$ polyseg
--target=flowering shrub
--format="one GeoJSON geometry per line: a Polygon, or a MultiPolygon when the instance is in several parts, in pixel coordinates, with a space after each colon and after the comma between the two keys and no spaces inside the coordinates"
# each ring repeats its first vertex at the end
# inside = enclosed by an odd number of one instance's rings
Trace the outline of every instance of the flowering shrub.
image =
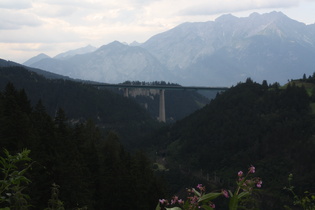
{"type": "MultiPolygon", "coordinates": [[[[284,189],[291,193],[293,196],[293,205],[302,207],[302,209],[307,210],[315,210],[315,194],[307,191],[305,191],[303,196],[301,196],[297,195],[294,191],[294,186],[291,185],[291,183],[293,179],[293,174],[289,174],[288,180],[289,184],[289,187],[284,187],[284,189]]],[[[285,209],[292,209],[288,206],[285,206],[285,209]]]]}
{"type": "Polygon", "coordinates": [[[255,187],[260,188],[262,185],[262,180],[258,177],[250,178],[250,175],[255,173],[255,166],[250,166],[247,173],[244,175],[243,171],[238,172],[237,186],[234,193],[229,190],[222,189],[221,191],[212,192],[206,194],[206,188],[202,184],[198,184],[195,188],[187,189],[188,195],[186,201],[178,198],[178,196],[173,196],[170,202],[165,199],[160,199],[158,204],[156,210],[166,209],[167,210],[194,210],[199,209],[212,210],[215,208],[215,204],[213,200],[220,196],[224,196],[225,198],[229,199],[229,210],[236,210],[239,206],[241,200],[251,195],[252,192],[255,187]]]}
{"type": "Polygon", "coordinates": [[[229,193],[231,197],[229,203],[229,209],[231,210],[235,210],[238,208],[239,204],[242,199],[247,197],[251,194],[255,187],[260,188],[261,188],[262,184],[262,182],[261,178],[257,177],[250,178],[250,175],[255,173],[255,168],[254,166],[250,166],[246,175],[244,177],[244,175],[243,171],[239,171],[238,174],[237,187],[234,193],[232,193],[229,189],[229,193]]]}
{"type": "Polygon", "coordinates": [[[212,200],[218,197],[224,193],[222,192],[217,192],[205,194],[206,188],[202,184],[198,184],[196,188],[187,189],[188,195],[187,200],[185,201],[181,199],[178,198],[178,196],[173,196],[169,203],[169,201],[165,199],[160,199],[157,207],[156,210],[164,209],[171,210],[179,210],[183,209],[192,210],[203,208],[204,209],[210,209],[210,210],[215,208],[215,204],[210,200],[212,200]]]}

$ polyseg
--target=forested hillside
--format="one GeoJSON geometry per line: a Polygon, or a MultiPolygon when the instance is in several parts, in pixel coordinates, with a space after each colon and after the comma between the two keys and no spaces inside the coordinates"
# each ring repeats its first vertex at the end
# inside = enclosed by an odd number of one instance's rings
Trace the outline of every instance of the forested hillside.
{"type": "MultiPolygon", "coordinates": [[[[23,88],[26,92],[31,101],[31,105],[35,105],[40,99],[46,108],[49,115],[54,116],[58,108],[64,109],[67,114],[68,119],[74,122],[90,119],[94,121],[100,127],[106,130],[112,129],[118,130],[122,137],[122,141],[132,147],[137,147],[138,136],[151,131],[152,127],[160,126],[156,121],[159,110],[159,95],[139,95],[135,97],[129,97],[129,99],[123,97],[123,91],[116,88],[109,89],[109,88],[98,89],[90,85],[88,81],[77,81],[66,79],[52,79],[37,74],[23,66],[0,60],[0,90],[2,90],[8,82],[12,82],[18,89],[23,88]],[[128,136],[128,142],[125,141],[127,136],[128,136]]],[[[165,93],[165,102],[167,122],[174,122],[185,117],[205,105],[209,100],[194,91],[167,90],[165,93]]],[[[160,84],[165,84],[162,82],[155,82],[155,85],[160,84]]]]}
{"type": "MultiPolygon", "coordinates": [[[[102,137],[101,133],[92,121],[69,126],[66,120],[66,113],[59,108],[54,118],[50,117],[40,100],[33,108],[24,90],[17,90],[10,82],[0,94],[0,140],[1,150],[0,155],[4,157],[3,148],[7,149],[12,155],[26,148],[31,149],[32,166],[26,176],[32,181],[27,188],[22,191],[32,198],[27,201],[31,209],[43,209],[48,206],[48,201],[50,197],[51,186],[55,183],[60,186],[60,192],[59,199],[63,202],[65,209],[75,209],[79,208],[92,209],[152,209],[156,206],[156,202],[163,192],[161,183],[157,181],[152,171],[150,162],[143,153],[139,152],[132,154],[128,153],[120,143],[117,135],[110,131],[106,137],[102,137]]],[[[5,182],[1,182],[1,202],[3,197],[17,196],[17,192],[8,191],[2,188],[5,182]]],[[[7,206],[9,204],[0,202],[0,208],[7,206]]],[[[11,200],[11,206],[17,204],[16,200],[11,200]]],[[[1,158],[1,168],[3,162],[1,158]]],[[[16,209],[26,209],[21,207],[16,209]]]]}
{"type": "Polygon", "coordinates": [[[114,130],[118,132],[125,146],[136,148],[137,141],[144,135],[158,125],[157,121],[150,117],[146,110],[133,101],[106,89],[98,90],[97,88],[74,81],[61,79],[47,79],[33,72],[29,71],[23,67],[13,66],[15,67],[4,67],[0,68],[0,90],[3,90],[7,83],[11,81],[17,89],[24,89],[33,106],[40,100],[46,108],[46,112],[51,116],[54,116],[59,108],[63,109],[67,115],[67,119],[73,123],[79,122],[83,122],[89,119],[94,121],[102,131],[114,130]]]}
{"type": "MultiPolygon", "coordinates": [[[[205,183],[211,183],[220,189],[234,183],[236,173],[243,168],[254,164],[257,169],[257,175],[263,179],[264,186],[259,199],[260,209],[282,209],[288,195],[283,191],[283,187],[287,185],[287,177],[292,172],[295,177],[296,188],[300,193],[304,190],[315,191],[315,184],[314,180],[315,174],[314,152],[315,148],[314,129],[314,117],[310,106],[313,100],[301,84],[297,86],[293,81],[284,88],[276,83],[268,86],[266,81],[261,84],[256,83],[249,79],[245,83],[241,83],[219,95],[212,102],[202,109],[157,134],[151,140],[158,155],[156,159],[167,168],[178,169],[182,177],[186,176],[193,180],[203,178],[205,183]]],[[[314,84],[309,84],[315,78],[311,78],[303,83],[313,90],[308,92],[314,92],[314,84]]],[[[171,172],[164,172],[165,176],[171,172]]],[[[173,177],[172,183],[176,182],[173,177]]]]}
{"type": "Polygon", "coordinates": [[[68,77],[60,75],[50,72],[35,68],[28,67],[12,61],[8,61],[6,60],[0,59],[0,67],[21,67],[36,73],[45,77],[45,78],[54,79],[71,79],[68,77]]]}

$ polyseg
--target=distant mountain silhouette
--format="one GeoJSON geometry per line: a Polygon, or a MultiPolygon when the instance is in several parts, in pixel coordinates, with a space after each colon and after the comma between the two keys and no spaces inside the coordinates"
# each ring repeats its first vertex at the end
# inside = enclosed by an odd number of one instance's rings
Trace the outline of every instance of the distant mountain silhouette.
{"type": "Polygon", "coordinates": [[[49,59],[46,58],[31,64],[30,66],[43,69],[52,72],[80,79],[85,79],[113,83],[121,82],[126,80],[149,81],[163,80],[178,83],[184,85],[229,86],[250,77],[255,81],[260,82],[266,79],[269,83],[278,82],[283,83],[290,79],[300,78],[304,73],[308,75],[314,73],[315,59],[315,24],[307,25],[291,19],[279,11],[263,14],[253,13],[249,17],[239,18],[229,14],[221,16],[214,21],[191,23],[184,23],[168,31],[155,35],[143,44],[125,45],[117,41],[101,47],[94,52],[73,56],[69,58],[58,59],[57,57],[49,59]]]}

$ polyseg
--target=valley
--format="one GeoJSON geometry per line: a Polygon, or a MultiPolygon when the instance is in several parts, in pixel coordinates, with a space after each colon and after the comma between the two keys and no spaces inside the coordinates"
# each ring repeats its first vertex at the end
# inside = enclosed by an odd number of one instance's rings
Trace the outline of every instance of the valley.
{"type": "Polygon", "coordinates": [[[314,71],[315,41],[315,27],[291,19],[279,11],[263,14],[253,13],[248,17],[238,18],[232,15],[224,15],[213,21],[180,24],[172,29],[153,36],[145,42],[130,45],[116,41],[98,48],[89,45],[85,47],[61,53],[53,57],[43,54],[31,58],[23,64],[0,59],[0,165],[2,173],[0,187],[0,209],[16,209],[14,205],[22,205],[21,209],[53,209],[52,204],[58,204],[59,209],[126,209],[149,210],[183,206],[181,198],[192,201],[193,196],[186,198],[187,188],[201,199],[194,203],[205,202],[204,209],[217,209],[300,209],[303,198],[308,208],[314,207],[315,177],[314,153],[315,147],[315,75],[314,71]],[[212,90],[191,90],[194,86],[211,88],[222,87],[212,90]],[[202,196],[206,188],[209,193],[206,198],[202,196]],[[164,198],[174,202],[167,206],[164,198]],[[9,163],[10,158],[18,160],[9,163]],[[146,85],[151,89],[142,89],[146,85]]]}

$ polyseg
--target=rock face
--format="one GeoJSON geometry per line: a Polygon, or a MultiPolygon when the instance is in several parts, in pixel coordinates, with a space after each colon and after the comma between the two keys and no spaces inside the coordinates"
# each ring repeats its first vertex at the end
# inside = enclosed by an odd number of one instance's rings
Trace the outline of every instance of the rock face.
{"type": "Polygon", "coordinates": [[[143,44],[132,44],[128,46],[117,41],[101,47],[93,52],[60,57],[42,59],[28,65],[75,78],[113,83],[122,82],[127,80],[136,81],[166,81],[188,85],[223,86],[229,86],[245,80],[249,77],[258,82],[266,79],[269,83],[278,82],[283,83],[290,79],[301,78],[303,74],[310,75],[315,71],[315,24],[306,25],[289,18],[281,12],[273,12],[265,14],[254,13],[245,18],[238,18],[231,15],[223,15],[214,21],[194,23],[185,23],[163,33],[155,35],[143,44]]]}

